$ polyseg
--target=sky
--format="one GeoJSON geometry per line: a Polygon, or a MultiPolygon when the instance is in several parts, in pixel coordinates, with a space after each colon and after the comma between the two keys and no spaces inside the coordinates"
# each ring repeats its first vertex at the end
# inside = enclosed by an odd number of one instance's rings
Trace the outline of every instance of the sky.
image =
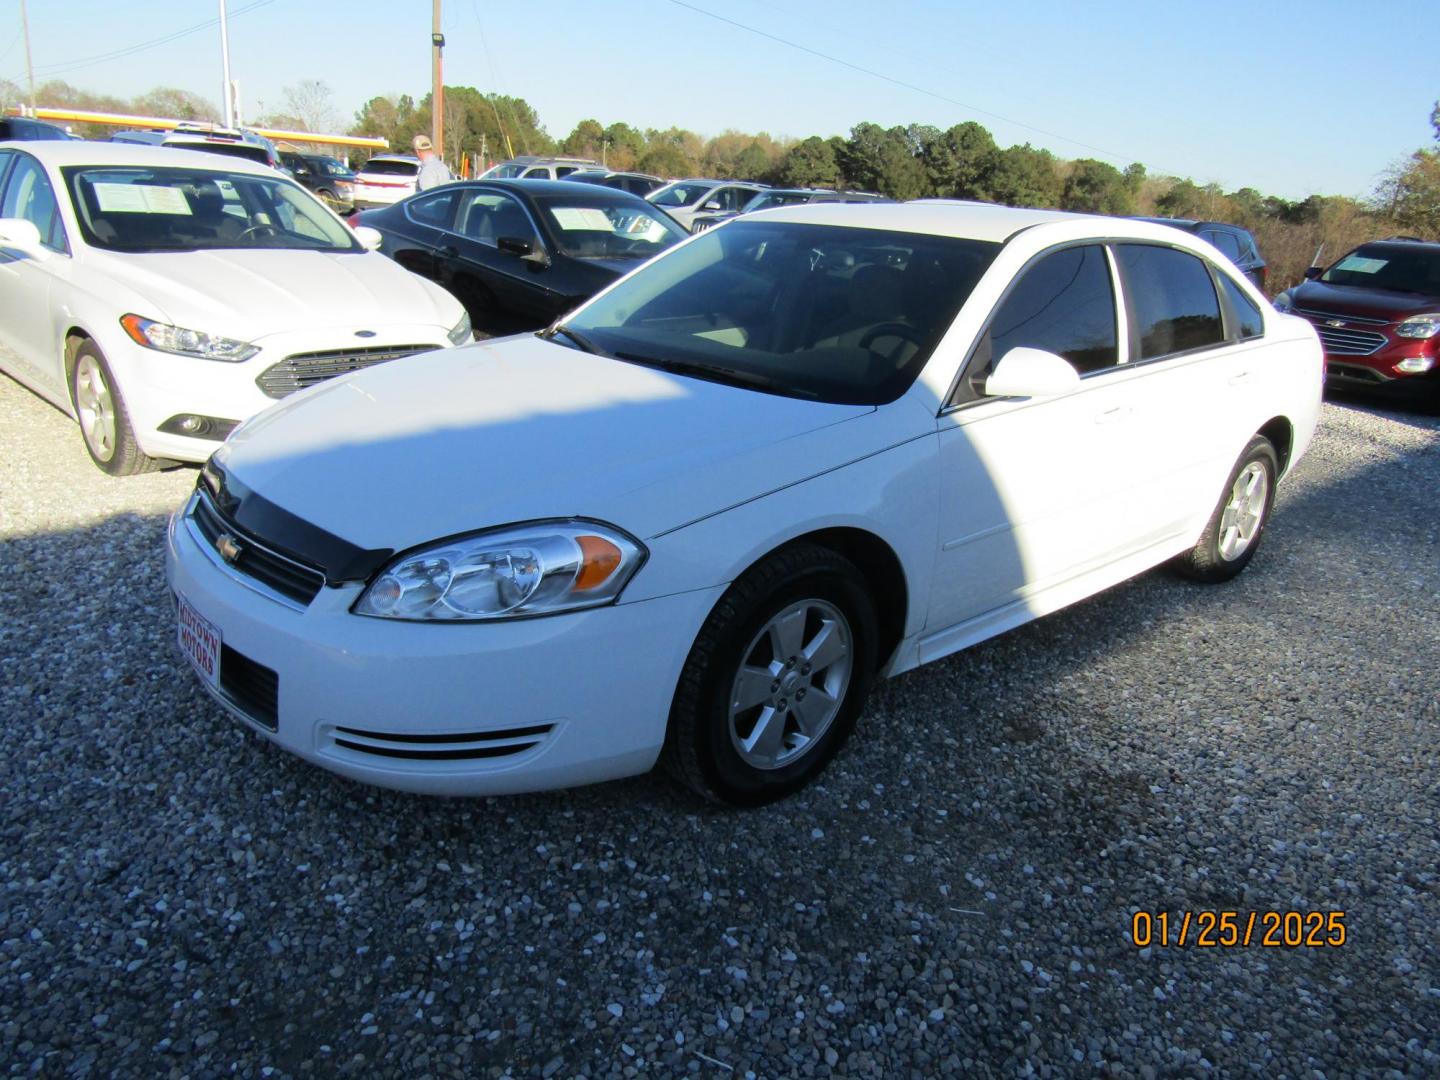
{"type": "MultiPolygon", "coordinates": [[[[1430,112],[1440,94],[1440,76],[1406,42],[1434,24],[1434,1],[1389,0],[1370,12],[1350,0],[1274,5],[1213,0],[1203,5],[1035,0],[985,4],[956,0],[443,0],[446,82],[526,98],[551,135],[561,139],[583,118],[647,128],[685,127],[708,137],[729,129],[794,137],[844,135],[857,123],[951,125],[973,119],[990,129],[1001,146],[1027,142],[1065,158],[1094,157],[1122,167],[1138,160],[1150,171],[1295,199],[1314,193],[1365,197],[1385,167],[1431,142],[1430,112]]],[[[232,71],[247,115],[280,107],[285,85],[323,79],[346,129],[364,101],[379,94],[425,95],[430,87],[430,2],[415,0],[228,0],[232,71]]],[[[167,84],[221,100],[219,27],[182,32],[216,18],[219,0],[28,0],[35,79],[60,78],[84,89],[127,97],[167,84]]],[[[0,77],[26,85],[19,0],[0,0],[0,77]]]]}

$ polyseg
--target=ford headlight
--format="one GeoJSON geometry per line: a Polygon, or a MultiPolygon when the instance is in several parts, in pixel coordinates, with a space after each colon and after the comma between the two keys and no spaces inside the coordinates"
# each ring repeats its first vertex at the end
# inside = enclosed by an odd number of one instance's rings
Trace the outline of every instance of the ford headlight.
{"type": "Polygon", "coordinates": [[[468,312],[462,311],[461,318],[453,328],[448,331],[448,337],[452,345],[458,346],[473,340],[473,332],[471,320],[468,312]]]}
{"type": "Polygon", "coordinates": [[[142,346],[174,354],[218,361],[241,362],[255,356],[261,350],[253,344],[158,322],[133,314],[126,314],[119,320],[130,338],[142,346]]]}
{"type": "Polygon", "coordinates": [[[413,621],[480,621],[549,614],[600,606],[614,601],[646,557],[646,549],[636,540],[615,527],[581,520],[561,520],[510,526],[425,546],[397,558],[367,587],[352,609],[356,614],[413,621]]]}
{"type": "Polygon", "coordinates": [[[1396,329],[1396,334],[1401,337],[1415,339],[1429,339],[1435,337],[1440,331],[1440,313],[1427,313],[1406,318],[1396,329]]]}

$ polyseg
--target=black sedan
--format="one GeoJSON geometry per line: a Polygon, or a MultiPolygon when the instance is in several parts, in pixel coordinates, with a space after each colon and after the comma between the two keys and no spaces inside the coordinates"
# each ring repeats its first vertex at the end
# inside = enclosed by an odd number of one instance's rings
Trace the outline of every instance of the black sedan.
{"type": "Polygon", "coordinates": [[[450,184],[414,195],[387,208],[366,211],[350,220],[379,230],[383,237],[382,251],[405,267],[444,286],[463,302],[477,332],[485,336],[542,328],[641,263],[688,235],[668,216],[636,196],[608,188],[557,181],[521,180],[483,180],[450,184]]]}

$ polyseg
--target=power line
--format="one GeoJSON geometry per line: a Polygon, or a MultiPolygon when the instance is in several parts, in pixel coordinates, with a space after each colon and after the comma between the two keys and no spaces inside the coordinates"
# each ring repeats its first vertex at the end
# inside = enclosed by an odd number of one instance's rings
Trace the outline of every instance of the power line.
{"type": "Polygon", "coordinates": [[[885,74],[718,14],[682,0],[668,0],[673,4],[783,45],[889,83],[1049,138],[1056,139],[1118,161],[1127,162],[1139,160],[1135,157],[1114,152],[966,103],[929,89],[885,74]]]}
{"type": "MultiPolygon", "coordinates": [[[[46,77],[54,77],[130,56],[157,46],[169,43],[218,25],[220,20],[216,17],[175,32],[106,53],[98,54],[89,57],[39,67],[36,72],[46,77]]],[[[234,18],[275,2],[275,0],[255,0],[230,12],[229,17],[234,18]]]]}

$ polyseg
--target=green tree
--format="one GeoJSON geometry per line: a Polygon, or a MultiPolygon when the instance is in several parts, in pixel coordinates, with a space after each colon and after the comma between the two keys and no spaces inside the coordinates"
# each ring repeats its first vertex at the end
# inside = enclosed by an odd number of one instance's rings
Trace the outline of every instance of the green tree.
{"type": "Polygon", "coordinates": [[[1059,203],[1064,186],[1056,169],[1056,160],[1049,151],[1035,148],[1027,144],[1013,146],[998,152],[990,181],[992,199],[1005,205],[1044,208],[1055,208],[1059,203]]]}
{"type": "Polygon", "coordinates": [[[789,187],[837,187],[840,183],[840,171],[836,159],[835,147],[829,142],[814,135],[792,146],[778,166],[775,178],[777,183],[789,187]]]}
{"type": "Polygon", "coordinates": [[[646,147],[644,136],[641,132],[622,122],[615,122],[606,127],[604,136],[606,159],[610,168],[623,171],[635,169],[646,147]]]}
{"type": "Polygon", "coordinates": [[[1064,184],[1060,202],[1061,208],[1072,211],[1118,215],[1134,213],[1134,197],[1125,177],[1113,165],[1093,159],[1081,159],[1073,163],[1064,184]]]}
{"type": "Polygon", "coordinates": [[[914,154],[908,130],[897,126],[887,130],[868,122],[857,125],[845,145],[840,160],[841,167],[848,184],[857,189],[873,191],[901,200],[916,198],[924,194],[926,182],[923,166],[914,154]]]}
{"type": "Polygon", "coordinates": [[[991,197],[991,176],[995,168],[998,151],[992,135],[985,127],[972,121],[952,126],[928,144],[924,152],[924,164],[931,194],[941,197],[984,200],[991,197]]]}
{"type": "Polygon", "coordinates": [[[645,149],[638,162],[639,170],[660,177],[684,177],[696,171],[693,167],[694,163],[677,144],[664,141],[659,141],[645,149]]]}
{"type": "Polygon", "coordinates": [[[570,155],[601,158],[605,140],[605,129],[597,120],[591,119],[581,120],[561,144],[562,153],[570,155]]]}

